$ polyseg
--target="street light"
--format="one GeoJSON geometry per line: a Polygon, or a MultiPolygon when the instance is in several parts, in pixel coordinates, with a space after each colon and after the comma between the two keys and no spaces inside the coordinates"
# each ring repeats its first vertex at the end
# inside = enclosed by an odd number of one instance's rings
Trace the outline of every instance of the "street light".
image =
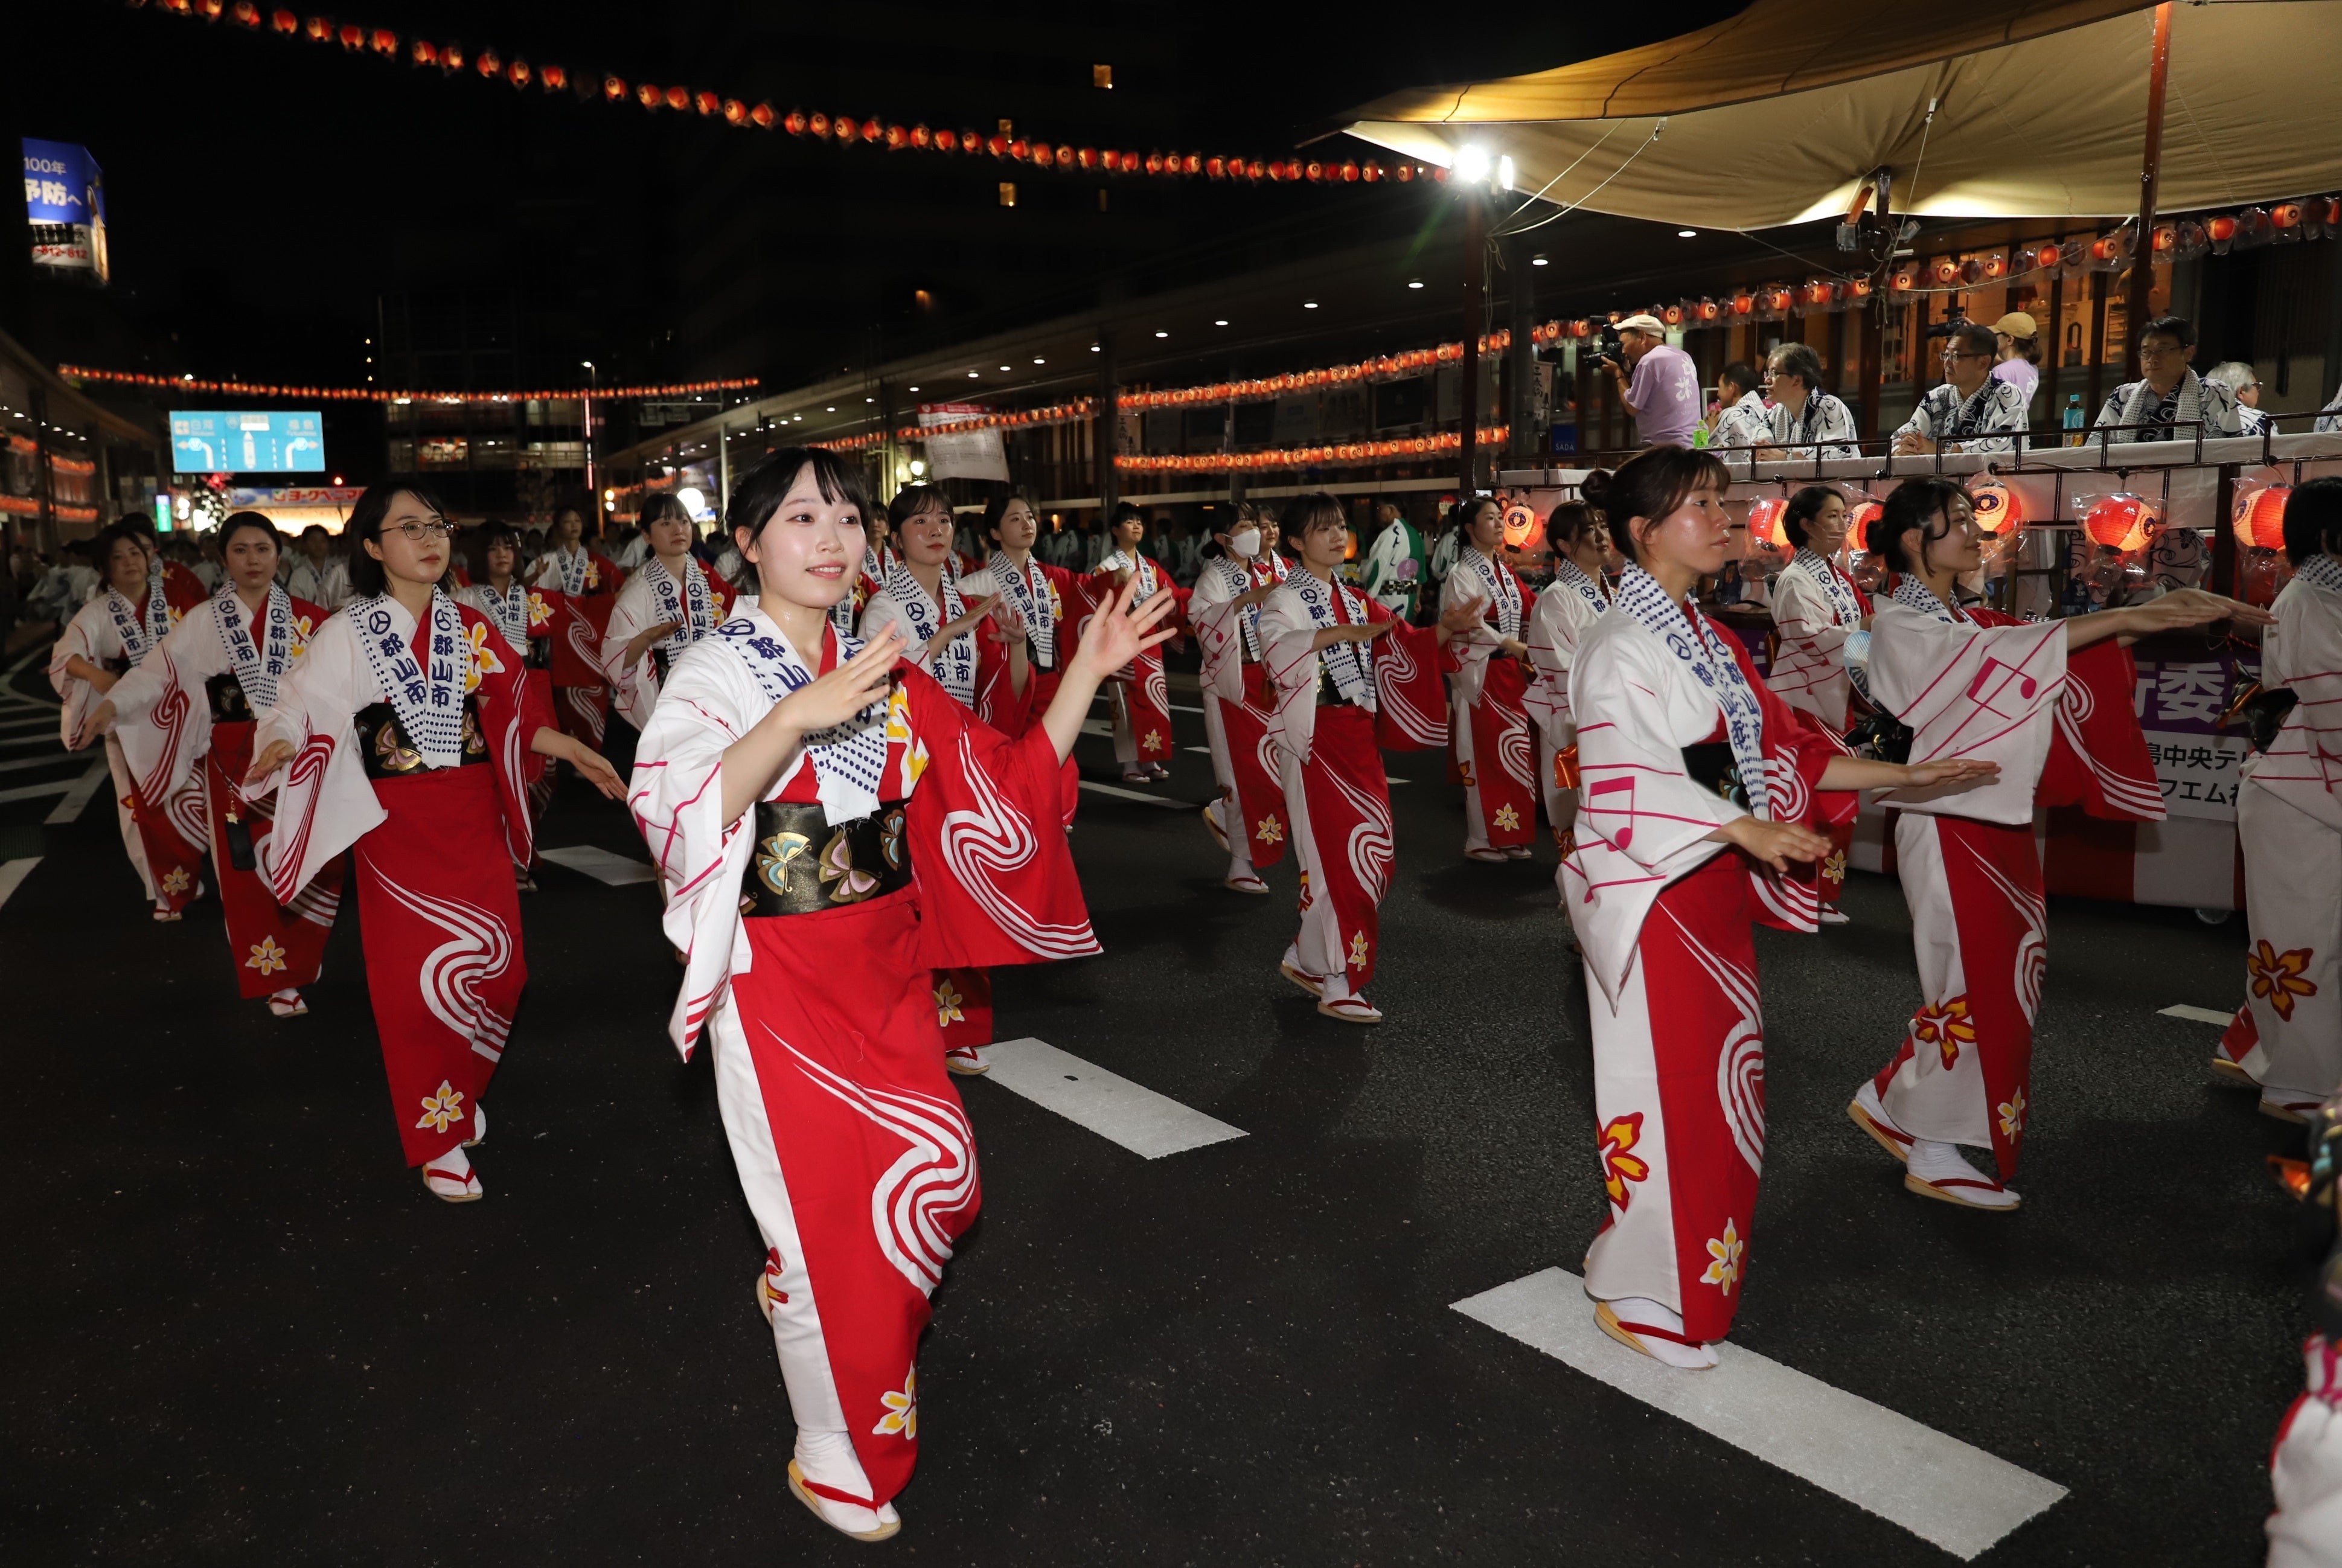
{"type": "Polygon", "coordinates": [[[1487,182],[1491,170],[1491,158],[1486,149],[1473,143],[1461,148],[1456,154],[1453,168],[1456,177],[1470,185],[1479,185],[1487,182]]]}
{"type": "Polygon", "coordinates": [[[598,389],[598,371],[593,361],[581,359],[580,365],[589,371],[589,394],[582,400],[586,484],[589,492],[595,487],[592,440],[592,391],[598,389]]]}

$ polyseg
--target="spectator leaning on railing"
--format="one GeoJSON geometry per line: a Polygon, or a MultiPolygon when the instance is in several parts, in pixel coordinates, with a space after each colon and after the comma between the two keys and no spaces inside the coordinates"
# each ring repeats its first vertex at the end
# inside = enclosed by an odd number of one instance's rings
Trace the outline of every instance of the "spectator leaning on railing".
{"type": "Polygon", "coordinates": [[[1854,417],[1841,399],[1820,389],[1823,367],[1817,351],[1804,343],[1789,343],[1776,348],[1768,357],[1771,439],[1758,454],[1767,458],[1851,459],[1859,456],[1859,432],[1854,417]]]}
{"type": "Polygon", "coordinates": [[[1707,444],[1710,448],[1746,448],[1771,444],[1770,414],[1761,391],[1759,373],[1745,362],[1736,361],[1725,366],[1718,379],[1718,410],[1707,444]]]}
{"type": "Polygon", "coordinates": [[[2027,399],[2019,387],[1992,375],[1997,346],[1994,330],[1970,322],[1957,328],[1945,343],[1940,360],[1947,380],[1930,390],[1896,434],[1893,449],[1897,455],[1938,452],[2007,452],[2013,445],[2008,433],[2025,430],[2028,422],[2027,399]]]}
{"type": "Polygon", "coordinates": [[[2249,436],[2278,433],[2272,420],[2257,407],[2261,393],[2261,384],[2253,365],[2239,361],[2223,362],[2204,375],[2205,381],[2218,383],[2227,387],[2237,400],[2240,434],[2249,436]]]}
{"type": "Polygon", "coordinates": [[[2236,435],[2242,433],[2234,395],[2225,385],[2202,379],[2187,365],[2197,342],[2191,323],[2176,315],[2150,319],[2139,331],[2139,353],[2143,379],[2119,386],[2107,400],[2095,422],[2096,427],[2120,426],[2109,438],[2118,443],[2185,438],[2199,422],[2207,436],[2236,435]]]}
{"type": "Polygon", "coordinates": [[[1636,434],[1643,445],[1692,446],[1702,406],[1697,369],[1688,355],[1666,344],[1664,325],[1647,313],[1625,317],[1616,325],[1622,350],[1632,375],[1615,359],[1603,362],[1615,382],[1622,404],[1636,421],[1636,434]]]}

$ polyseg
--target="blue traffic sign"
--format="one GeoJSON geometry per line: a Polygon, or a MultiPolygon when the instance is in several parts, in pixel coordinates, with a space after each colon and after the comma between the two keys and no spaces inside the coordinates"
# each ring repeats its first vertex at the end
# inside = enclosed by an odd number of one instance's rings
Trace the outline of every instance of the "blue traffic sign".
{"type": "Polygon", "coordinates": [[[320,413],[173,411],[169,415],[175,471],[184,473],[322,472],[325,466],[320,413]]]}

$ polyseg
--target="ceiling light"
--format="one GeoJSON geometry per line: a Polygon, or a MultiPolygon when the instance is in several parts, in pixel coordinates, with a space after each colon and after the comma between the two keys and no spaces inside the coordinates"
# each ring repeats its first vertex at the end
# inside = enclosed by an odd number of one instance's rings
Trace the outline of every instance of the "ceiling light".
{"type": "Polygon", "coordinates": [[[1304,302],[1303,308],[1308,310],[1314,310],[1318,308],[1318,303],[1313,300],[1304,302]]]}
{"type": "Polygon", "coordinates": [[[835,405],[827,405],[825,412],[835,413],[836,409],[835,405]]]}
{"type": "Polygon", "coordinates": [[[875,403],[875,397],[866,396],[866,404],[875,403]]]}
{"type": "Polygon", "coordinates": [[[1230,325],[1228,321],[1225,319],[1216,319],[1214,324],[1216,327],[1226,327],[1230,325]]]}
{"type": "Polygon", "coordinates": [[[1406,286],[1411,290],[1420,290],[1426,286],[1420,278],[1410,280],[1406,286]]]}
{"type": "Polygon", "coordinates": [[[920,387],[915,385],[908,387],[907,390],[914,393],[920,391],[920,387]]]}
{"type": "Polygon", "coordinates": [[[1004,373],[1008,373],[1012,371],[1012,366],[1005,365],[998,368],[1004,373]]]}
{"type": "Polygon", "coordinates": [[[1094,343],[1090,347],[1090,352],[1094,353],[1097,353],[1101,352],[1101,345],[1094,343]]]}
{"type": "Polygon", "coordinates": [[[1677,237],[1687,238],[1696,237],[1696,231],[1686,228],[1677,230],[1677,237]]]}
{"type": "Polygon", "coordinates": [[[1158,339],[1166,339],[1168,335],[1167,331],[1156,331],[1154,335],[1158,339]]]}
{"type": "Polygon", "coordinates": [[[1488,179],[1491,169],[1490,156],[1486,149],[1476,145],[1471,145],[1459,149],[1456,155],[1453,170],[1456,176],[1469,184],[1484,184],[1488,179]]]}
{"type": "Polygon", "coordinates": [[[967,377],[973,379],[979,378],[979,373],[973,370],[967,373],[967,377]]]}
{"type": "Polygon", "coordinates": [[[1548,258],[1541,253],[1533,256],[1531,265],[1539,268],[1548,265],[1548,258]]]}

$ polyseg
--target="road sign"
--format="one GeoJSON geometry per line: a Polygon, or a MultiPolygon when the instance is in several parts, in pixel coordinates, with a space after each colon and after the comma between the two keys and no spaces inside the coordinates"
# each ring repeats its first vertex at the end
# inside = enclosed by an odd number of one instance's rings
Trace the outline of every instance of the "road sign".
{"type": "Polygon", "coordinates": [[[170,420],[175,471],[185,473],[322,472],[325,467],[320,413],[172,411],[170,420]]]}

